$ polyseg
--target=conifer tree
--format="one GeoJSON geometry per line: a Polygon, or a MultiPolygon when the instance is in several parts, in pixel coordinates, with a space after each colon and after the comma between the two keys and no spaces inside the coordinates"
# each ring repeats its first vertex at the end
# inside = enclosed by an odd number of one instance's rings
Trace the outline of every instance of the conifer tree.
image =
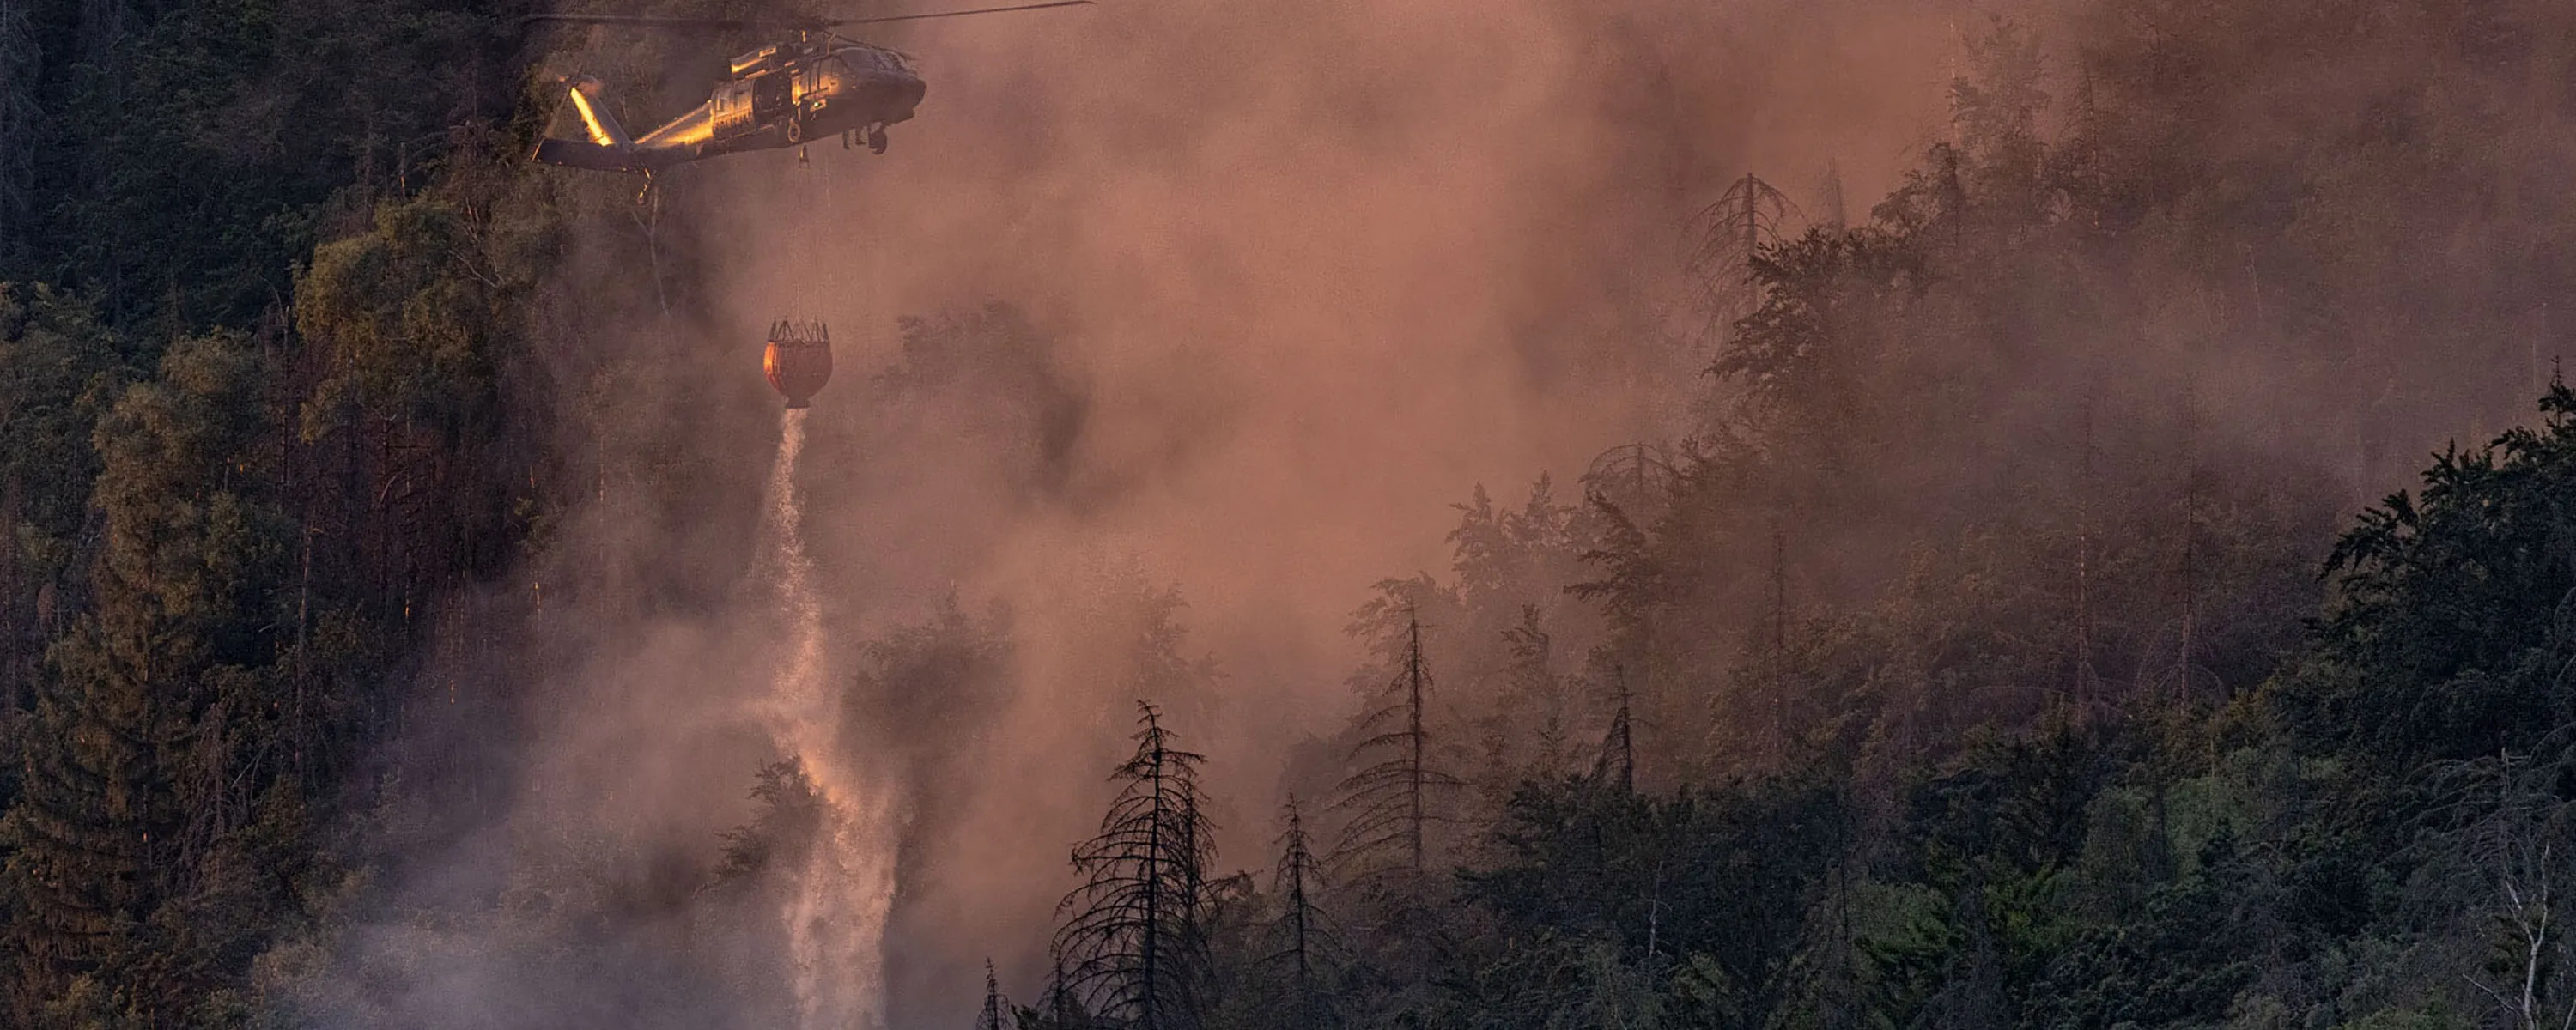
{"type": "Polygon", "coordinates": [[[1953,123],[1959,135],[1959,147],[1983,208],[2002,219],[1999,227],[2007,230],[2038,219],[2048,151],[2038,132],[2038,120],[2051,100],[2042,87],[2046,69],[2035,37],[2003,14],[1991,14],[1984,34],[1965,41],[1972,72],[1955,77],[1949,89],[1953,123]]]}
{"type": "Polygon", "coordinates": [[[975,1030],[1015,1030],[1016,1021],[1007,1015],[1013,1011],[1001,993],[993,965],[989,957],[985,963],[987,972],[983,1003],[978,1016],[975,1030]]]}
{"type": "Polygon", "coordinates": [[[1280,857],[1274,873],[1273,889],[1279,899],[1280,911],[1273,930],[1278,949],[1267,960],[1285,969],[1295,1025],[1322,1026],[1331,1014],[1323,977],[1328,954],[1334,946],[1334,936],[1317,899],[1324,883],[1322,871],[1310,844],[1298,799],[1292,795],[1283,806],[1284,829],[1280,838],[1280,857]]]}
{"type": "Polygon", "coordinates": [[[12,261],[25,250],[33,197],[33,152],[39,126],[37,103],[42,56],[30,14],[30,0],[0,0],[0,264],[12,261]]]}
{"type": "Polygon", "coordinates": [[[1201,755],[1178,749],[1154,705],[1141,701],[1135,754],[1111,775],[1122,786],[1095,836],[1074,849],[1071,863],[1084,880],[1058,906],[1065,918],[1053,941],[1061,957],[1059,1008],[1070,1006],[1142,1030],[1196,1030],[1209,1008],[1210,958],[1206,924],[1213,830],[1196,777],[1201,755]]]}
{"type": "Polygon", "coordinates": [[[1461,785],[1455,778],[1432,767],[1429,760],[1431,737],[1425,727],[1425,698],[1432,684],[1423,649],[1419,616],[1408,612],[1406,645],[1396,675],[1387,688],[1387,702],[1362,718],[1361,727],[1365,735],[1353,750],[1352,760],[1361,767],[1340,783],[1340,797],[1332,807],[1351,814],[1328,861],[1364,880],[1395,872],[1417,877],[1428,868],[1427,825],[1434,820],[1432,795],[1461,785]]]}
{"type": "Polygon", "coordinates": [[[1611,724],[1604,740],[1594,773],[1595,779],[1613,785],[1623,794],[1634,794],[1635,755],[1632,721],[1632,694],[1627,685],[1624,667],[1614,666],[1613,675],[1615,705],[1611,724]]]}
{"type": "Polygon", "coordinates": [[[1700,303],[1707,322],[1702,334],[1712,339],[1751,309],[1760,292],[1752,264],[1765,247],[1777,245],[1790,236],[1789,222],[1798,215],[1796,206],[1778,189],[1750,172],[1730,185],[1725,194],[1698,215],[1698,237],[1685,269],[1701,292],[1700,303]]]}
{"type": "Polygon", "coordinates": [[[79,551],[99,459],[91,437],[99,419],[117,395],[116,341],[85,304],[42,286],[27,290],[0,289],[0,435],[9,445],[0,449],[0,705],[15,710],[27,706],[39,672],[45,639],[60,629],[61,617],[79,604],[79,551]]]}
{"type": "Polygon", "coordinates": [[[1463,783],[1432,765],[1433,740],[1425,725],[1425,701],[1433,682],[1424,656],[1419,615],[1408,609],[1404,647],[1395,676],[1388,683],[1382,704],[1360,720],[1362,738],[1351,753],[1358,770],[1343,780],[1333,810],[1347,814],[1338,839],[1326,862],[1340,879],[1358,889],[1376,924],[1372,936],[1391,951],[1382,957],[1403,989],[1389,1000],[1399,1013],[1420,1008],[1430,979],[1434,908],[1430,824],[1443,819],[1437,807],[1463,783]]]}
{"type": "MultiPolygon", "coordinates": [[[[212,922],[184,939],[169,939],[157,911],[200,887],[196,875],[211,850],[243,846],[226,838],[246,824],[276,767],[261,760],[269,704],[263,667],[276,653],[264,600],[279,579],[286,530],[255,476],[262,422],[255,402],[262,364],[244,340],[222,335],[174,344],[157,380],[129,388],[95,434],[103,461],[93,500],[107,524],[91,579],[95,601],[50,652],[54,673],[42,682],[24,757],[24,792],[0,824],[7,860],[0,888],[12,913],[6,930],[13,952],[28,958],[11,969],[20,1016],[83,975],[101,975],[145,996],[182,987],[172,982],[243,926],[212,922]]],[[[122,1005],[153,1005],[149,997],[129,997],[122,1005]]]]}
{"type": "Polygon", "coordinates": [[[1565,725],[1568,715],[1563,681],[1553,668],[1553,637],[1541,626],[1536,605],[1523,605],[1521,624],[1503,632],[1503,640],[1510,659],[1509,683],[1515,708],[1524,704],[1536,710],[1526,714],[1535,722],[1529,733],[1535,738],[1535,750],[1529,766],[1511,772],[1547,776],[1561,774],[1569,762],[1565,725]]]}
{"type": "Polygon", "coordinates": [[[1050,943],[1049,951],[1050,965],[1046,988],[1045,1026],[1052,1030],[1069,1030],[1077,1025],[1076,1009],[1067,986],[1066,961],[1060,937],[1050,943]]]}

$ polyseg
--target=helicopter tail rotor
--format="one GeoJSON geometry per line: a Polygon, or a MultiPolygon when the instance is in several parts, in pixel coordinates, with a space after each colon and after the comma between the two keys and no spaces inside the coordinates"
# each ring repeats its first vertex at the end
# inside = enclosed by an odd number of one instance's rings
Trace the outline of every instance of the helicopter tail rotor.
{"type": "Polygon", "coordinates": [[[568,97],[579,113],[591,142],[597,146],[620,149],[630,146],[631,140],[616,120],[599,101],[605,87],[594,77],[583,75],[565,79],[568,97]]]}
{"type": "Polygon", "coordinates": [[[639,171],[630,138],[601,102],[602,84],[593,77],[582,75],[560,80],[566,88],[566,96],[581,117],[587,140],[549,138],[541,140],[532,156],[538,162],[569,167],[607,171],[639,171]]]}

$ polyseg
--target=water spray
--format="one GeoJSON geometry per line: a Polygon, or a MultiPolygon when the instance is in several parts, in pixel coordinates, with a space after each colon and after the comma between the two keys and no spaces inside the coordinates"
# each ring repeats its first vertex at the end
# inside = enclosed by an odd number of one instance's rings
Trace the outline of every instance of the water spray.
{"type": "Polygon", "coordinates": [[[821,596],[803,540],[803,509],[795,478],[805,440],[806,416],[801,397],[790,393],[791,407],[782,414],[780,447],[767,490],[762,532],[783,656],[770,692],[758,702],[757,715],[778,750],[798,758],[827,804],[825,824],[780,911],[788,943],[798,1026],[807,1030],[883,1030],[885,1016],[884,933],[892,905],[896,825],[894,793],[844,750],[837,732],[841,711],[829,665],[821,596]]]}

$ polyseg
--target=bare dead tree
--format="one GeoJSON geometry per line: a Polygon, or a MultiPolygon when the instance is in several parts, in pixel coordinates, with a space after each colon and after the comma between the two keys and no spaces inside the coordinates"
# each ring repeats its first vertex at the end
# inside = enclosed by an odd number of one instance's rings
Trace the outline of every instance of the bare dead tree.
{"type": "Polygon", "coordinates": [[[1046,988],[1046,1027],[1050,1030],[1072,1030],[1077,1024],[1075,1006],[1066,985],[1066,968],[1064,956],[1060,942],[1050,942],[1050,970],[1046,988]]]}
{"type": "Polygon", "coordinates": [[[1279,840],[1280,856],[1274,875],[1274,892],[1280,897],[1280,915],[1273,931],[1279,946],[1266,960],[1287,968],[1294,997],[1301,1010],[1301,1019],[1314,1014],[1304,1011],[1322,1000],[1320,968],[1333,944],[1333,934],[1316,898],[1324,883],[1318,859],[1312,851],[1297,798],[1292,794],[1283,807],[1284,830],[1279,840]]]}
{"type": "Polygon", "coordinates": [[[2555,785],[2563,770],[2555,764],[2507,752],[2492,757],[2437,766],[2431,779],[2447,797],[2434,811],[2450,832],[2440,837],[2459,842],[2461,853],[2489,879],[2492,900],[2488,915],[2502,934],[2505,947],[2489,967],[2490,979],[2464,973],[2464,978],[2506,1015],[2508,1024],[2521,1030],[2576,1027],[2576,991],[2563,982],[2566,969],[2576,962],[2576,944],[2567,928],[2570,887],[2567,856],[2576,849],[2576,804],[2561,797],[2555,785]]]}
{"type": "Polygon", "coordinates": [[[1396,673],[1384,691],[1382,704],[1364,717],[1359,727],[1363,736],[1351,754],[1358,770],[1342,781],[1333,809],[1348,816],[1326,863],[1341,881],[1357,888],[1376,914],[1380,940],[1400,948],[1400,977],[1416,1002],[1428,983],[1434,918],[1428,828],[1433,821],[1445,821],[1435,805],[1464,785],[1460,780],[1431,766],[1432,738],[1425,728],[1425,700],[1433,682],[1424,655],[1418,613],[1408,610],[1406,643],[1396,673]]]}
{"type": "Polygon", "coordinates": [[[985,962],[987,972],[984,998],[976,1023],[976,1030],[1015,1030],[1016,1020],[1009,1019],[1010,1009],[1000,990],[993,964],[989,958],[985,962]]]}
{"type": "Polygon", "coordinates": [[[1790,235],[1789,223],[1800,216],[1797,208],[1783,193],[1750,172],[1734,182],[1720,198],[1694,219],[1690,251],[1685,262],[1685,273],[1699,291],[1698,302],[1706,322],[1702,330],[1706,342],[1714,342],[1725,329],[1755,306],[1757,286],[1752,263],[1766,246],[1776,246],[1790,235]]]}
{"type": "Polygon", "coordinates": [[[1843,183],[1838,163],[1829,163],[1821,178],[1818,189],[1818,199],[1819,207],[1818,222],[1821,227],[1831,231],[1842,231],[1846,225],[1846,209],[1843,183]]]}
{"type": "Polygon", "coordinates": [[[1060,956],[1059,1003],[1139,1030],[1197,1030],[1207,1009],[1211,962],[1205,922],[1213,832],[1195,776],[1203,756],[1176,748],[1155,707],[1141,700],[1136,752],[1110,776],[1121,787],[1096,836],[1073,849],[1071,863],[1085,881],[1064,898],[1058,909],[1064,920],[1053,941],[1060,956]]]}
{"type": "Polygon", "coordinates": [[[1651,523],[1661,514],[1663,506],[1679,483],[1680,475],[1667,448],[1647,441],[1615,446],[1595,457],[1580,480],[1587,500],[1592,504],[1612,506],[1640,525],[1651,523]]]}
{"type": "Polygon", "coordinates": [[[1432,682],[1423,651],[1418,613],[1408,612],[1407,640],[1398,671],[1386,691],[1386,703],[1362,718],[1363,739],[1353,749],[1352,761],[1361,767],[1339,784],[1340,796],[1332,807],[1351,815],[1327,861],[1349,880],[1368,879],[1395,871],[1418,877],[1428,866],[1426,826],[1439,817],[1430,813],[1430,794],[1462,786],[1456,778],[1432,768],[1428,760],[1431,738],[1425,728],[1425,699],[1432,682]]]}

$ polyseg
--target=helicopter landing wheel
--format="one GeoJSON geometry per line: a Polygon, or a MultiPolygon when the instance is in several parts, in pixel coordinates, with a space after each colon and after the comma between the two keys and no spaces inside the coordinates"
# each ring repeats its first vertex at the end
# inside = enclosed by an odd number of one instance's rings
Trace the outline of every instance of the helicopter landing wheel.
{"type": "Polygon", "coordinates": [[[853,148],[853,137],[855,134],[855,130],[845,130],[840,136],[840,141],[845,151],[853,148]]]}
{"type": "Polygon", "coordinates": [[[887,151],[888,141],[883,125],[877,125],[869,128],[866,139],[869,148],[872,154],[883,155],[887,151]]]}
{"type": "Polygon", "coordinates": [[[804,143],[805,126],[800,118],[791,117],[785,124],[785,134],[787,142],[791,145],[804,143]]]}

